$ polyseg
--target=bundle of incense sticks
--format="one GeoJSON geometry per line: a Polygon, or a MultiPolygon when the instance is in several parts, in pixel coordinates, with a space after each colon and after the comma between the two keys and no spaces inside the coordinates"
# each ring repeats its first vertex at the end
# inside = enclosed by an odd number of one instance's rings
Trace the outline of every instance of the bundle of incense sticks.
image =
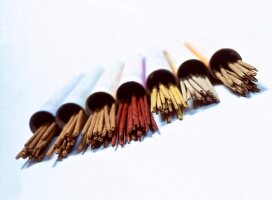
{"type": "Polygon", "coordinates": [[[177,63],[181,63],[177,71],[176,68],[176,66],[168,51],[165,50],[164,53],[166,59],[169,65],[176,73],[179,79],[181,91],[182,96],[187,103],[191,98],[195,102],[199,104],[208,104],[218,102],[220,101],[218,96],[215,90],[208,77],[208,71],[205,65],[200,61],[196,59],[192,59],[192,55],[187,55],[190,53],[184,49],[181,49],[181,45],[176,52],[179,52],[179,59],[174,59],[179,61],[177,63]]]}
{"type": "Polygon", "coordinates": [[[149,109],[146,94],[139,94],[133,93],[125,100],[120,101],[118,109],[116,122],[117,128],[112,138],[112,145],[114,148],[118,139],[119,144],[123,147],[125,143],[130,143],[131,140],[137,141],[141,141],[141,138],[146,135],[146,133],[150,130],[154,132],[158,130],[157,125],[149,109]]]}
{"type": "Polygon", "coordinates": [[[125,68],[117,92],[117,98],[119,101],[119,103],[116,120],[116,128],[114,133],[112,137],[112,146],[119,144],[123,147],[125,143],[128,143],[132,140],[137,141],[141,141],[143,136],[150,130],[154,132],[158,129],[157,125],[150,111],[147,99],[146,92],[143,86],[144,84],[145,65],[144,58],[140,56],[132,57],[125,63],[125,68]]]}
{"type": "Polygon", "coordinates": [[[169,83],[168,85],[160,82],[157,84],[159,85],[153,86],[150,98],[151,104],[151,112],[156,113],[156,114],[159,112],[163,113],[164,117],[166,118],[167,122],[171,122],[171,117],[175,112],[177,116],[180,121],[183,117],[183,109],[188,107],[187,103],[186,103],[176,85],[169,83]]]}
{"type": "Polygon", "coordinates": [[[84,110],[86,98],[88,97],[92,89],[99,78],[103,72],[102,68],[94,68],[90,73],[86,74],[72,91],[68,96],[61,107],[58,110],[56,116],[56,121],[61,128],[63,128],[61,132],[56,140],[47,153],[47,157],[51,157],[54,152],[58,155],[58,160],[65,158],[70,152],[75,144],[78,137],[85,123],[86,115],[84,110]]]}
{"type": "MultiPolygon", "coordinates": [[[[186,77],[181,77],[180,79],[180,83],[181,91],[182,95],[186,101],[187,103],[191,98],[195,101],[199,103],[206,104],[215,103],[220,101],[218,96],[215,90],[208,77],[205,73],[194,73],[196,74],[191,74],[186,77]]],[[[183,63],[184,65],[182,66],[185,66],[185,64],[190,64],[188,63],[183,63]]]]}
{"type": "Polygon", "coordinates": [[[27,158],[27,157],[31,160],[36,161],[40,161],[44,159],[45,155],[53,137],[58,132],[58,128],[55,122],[55,114],[57,109],[62,102],[83,76],[79,75],[69,81],[69,83],[55,94],[42,108],[41,110],[33,114],[30,120],[30,128],[34,133],[25,144],[23,149],[19,153],[16,157],[16,159],[23,158],[27,158]]]}
{"type": "Polygon", "coordinates": [[[86,105],[87,110],[90,114],[87,121],[84,126],[82,132],[80,144],[78,148],[78,152],[80,152],[87,149],[90,144],[92,149],[99,148],[103,144],[105,148],[110,144],[112,136],[115,130],[116,122],[115,123],[116,109],[115,97],[116,95],[116,90],[120,80],[124,65],[124,64],[120,62],[116,62],[111,64],[111,68],[108,68],[103,74],[98,81],[90,96],[87,98],[86,105]]]}
{"type": "Polygon", "coordinates": [[[172,116],[176,114],[180,121],[183,117],[183,109],[188,108],[188,106],[186,102],[182,96],[176,84],[176,80],[174,74],[173,76],[173,71],[169,70],[169,67],[163,55],[163,51],[161,51],[147,57],[146,62],[147,69],[148,73],[147,78],[146,85],[149,90],[151,94],[150,96],[151,108],[150,107],[151,112],[158,114],[159,112],[162,113],[162,117],[167,120],[168,123],[171,122],[172,116]]]}
{"type": "MultiPolygon", "coordinates": [[[[254,82],[258,81],[256,77],[258,69],[245,62],[243,62],[241,57],[236,51],[232,49],[225,48],[219,50],[212,55],[210,60],[209,65],[212,75],[223,83],[227,87],[237,94],[245,96],[251,92],[259,92],[260,90],[254,82]]],[[[200,59],[205,60],[206,63],[208,63],[203,55],[200,54],[193,46],[186,42],[186,47],[200,59]]]]}
{"type": "Polygon", "coordinates": [[[34,133],[30,139],[25,143],[24,147],[19,153],[16,157],[16,159],[22,158],[26,159],[27,157],[31,160],[36,161],[40,161],[44,159],[47,150],[50,143],[56,132],[57,128],[56,122],[52,122],[51,124],[46,123],[38,128],[34,133]]]}
{"type": "Polygon", "coordinates": [[[111,138],[115,129],[115,115],[116,105],[114,102],[110,105],[105,105],[101,108],[97,108],[89,117],[83,128],[82,133],[80,144],[78,148],[78,152],[80,152],[87,149],[87,148],[90,144],[92,149],[99,148],[103,143],[106,148],[108,146],[111,140],[111,138]]]}
{"type": "Polygon", "coordinates": [[[59,155],[58,156],[59,161],[60,160],[64,158],[68,155],[75,143],[77,138],[80,133],[83,126],[85,122],[85,115],[83,109],[80,109],[80,111],[76,113],[73,114],[69,119],[68,123],[66,123],[58,137],[54,143],[48,151],[46,155],[50,158],[54,152],[59,155]]]}

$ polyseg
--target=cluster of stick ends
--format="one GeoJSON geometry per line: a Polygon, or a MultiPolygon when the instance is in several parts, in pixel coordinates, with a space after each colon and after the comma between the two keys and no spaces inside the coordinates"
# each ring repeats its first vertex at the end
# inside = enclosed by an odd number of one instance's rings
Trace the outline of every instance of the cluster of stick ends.
{"type": "Polygon", "coordinates": [[[132,94],[131,98],[121,101],[118,108],[117,117],[116,121],[117,127],[112,138],[112,144],[113,148],[118,142],[122,147],[126,143],[130,143],[131,140],[137,141],[141,141],[142,137],[146,135],[146,133],[150,130],[154,132],[158,130],[157,125],[149,109],[146,95],[142,95],[138,96],[139,95],[132,94]]]}
{"type": "Polygon", "coordinates": [[[183,117],[183,109],[188,108],[188,105],[183,98],[179,90],[176,85],[170,83],[167,85],[162,83],[158,83],[160,84],[153,86],[150,97],[151,105],[151,112],[158,114],[159,112],[162,113],[162,117],[166,119],[169,124],[171,121],[172,115],[176,114],[180,121],[183,117]]]}
{"type": "Polygon", "coordinates": [[[98,148],[103,144],[105,148],[111,143],[112,147],[113,147],[119,144],[123,147],[125,143],[128,143],[132,140],[137,141],[141,141],[142,137],[150,130],[154,131],[158,130],[155,120],[153,118],[149,109],[146,95],[138,96],[132,95],[130,99],[120,102],[118,107],[117,118],[116,117],[116,106],[115,102],[110,105],[105,105],[101,108],[96,109],[86,120],[86,118],[83,110],[81,110],[70,117],[69,121],[67,122],[57,138],[50,148],[50,144],[54,136],[57,131],[57,127],[56,123],[42,125],[33,135],[28,141],[23,149],[16,157],[16,159],[29,157],[30,160],[37,161],[42,161],[46,155],[49,159],[54,153],[58,154],[58,161],[68,156],[75,144],[77,139],[81,133],[80,143],[77,150],[79,152],[85,151],[90,145],[92,149],[98,148]]]}
{"type": "Polygon", "coordinates": [[[226,86],[232,90],[234,92],[239,94],[240,95],[246,96],[249,92],[259,92],[260,90],[254,82],[258,81],[256,77],[257,73],[258,70],[254,67],[246,63],[241,60],[238,60],[238,61],[230,63],[226,63],[225,65],[221,66],[219,66],[219,70],[213,70],[213,72],[218,79],[226,86]]]}
{"type": "Polygon", "coordinates": [[[56,132],[57,128],[57,126],[55,122],[54,122],[50,124],[45,124],[39,127],[28,141],[25,143],[24,148],[20,151],[16,157],[16,159],[23,158],[25,159],[28,158],[31,160],[39,161],[43,160],[46,154],[48,147],[56,132]]]}
{"type": "Polygon", "coordinates": [[[220,101],[218,96],[208,77],[205,75],[195,74],[191,74],[187,77],[181,78],[180,81],[181,93],[187,103],[191,98],[196,102],[198,102],[202,104],[208,104],[220,101]]]}
{"type": "Polygon", "coordinates": [[[105,105],[101,108],[98,108],[91,114],[86,122],[82,131],[80,144],[78,148],[78,152],[80,152],[85,151],[88,147],[90,145],[92,149],[99,148],[103,143],[104,147],[107,147],[111,141],[112,136],[115,130],[116,124],[115,116],[116,110],[116,105],[117,104],[113,103],[109,106],[110,105],[105,105]]]}

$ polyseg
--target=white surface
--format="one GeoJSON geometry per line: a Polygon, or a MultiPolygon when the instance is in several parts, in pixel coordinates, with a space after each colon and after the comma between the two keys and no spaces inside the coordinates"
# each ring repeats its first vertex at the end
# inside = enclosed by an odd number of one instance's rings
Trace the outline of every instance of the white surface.
{"type": "MultiPolygon", "coordinates": [[[[143,0],[133,1],[47,0],[2,0],[0,4],[0,45],[1,87],[0,102],[1,120],[0,131],[1,137],[0,154],[0,199],[82,199],[86,197],[96,199],[194,199],[268,200],[272,199],[272,168],[271,97],[271,54],[272,50],[271,1],[150,1],[143,0]],[[262,92],[249,98],[238,98],[221,86],[215,87],[222,100],[220,104],[186,113],[183,121],[176,121],[161,128],[161,134],[155,133],[152,138],[147,138],[141,143],[134,143],[116,151],[111,148],[95,152],[88,151],[85,155],[73,155],[54,166],[55,159],[23,168],[24,160],[17,161],[13,159],[31,134],[28,125],[28,121],[35,108],[40,105],[75,72],[88,69],[99,63],[120,58],[126,54],[135,52],[153,45],[162,46],[176,37],[186,40],[198,36],[215,40],[240,52],[244,60],[258,67],[260,84],[266,89],[262,92]]],[[[210,40],[204,40],[207,46],[210,40]]]]}

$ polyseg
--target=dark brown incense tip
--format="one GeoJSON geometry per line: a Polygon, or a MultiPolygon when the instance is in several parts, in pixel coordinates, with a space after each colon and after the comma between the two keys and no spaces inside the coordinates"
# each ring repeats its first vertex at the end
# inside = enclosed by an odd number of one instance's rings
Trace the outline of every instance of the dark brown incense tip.
{"type": "Polygon", "coordinates": [[[237,62],[235,61],[242,60],[241,56],[234,50],[230,48],[224,48],[215,52],[210,59],[209,64],[211,71],[215,77],[216,77],[213,71],[216,70],[218,71],[220,66],[225,65],[228,63],[237,62]]]}
{"type": "Polygon", "coordinates": [[[45,124],[49,124],[55,121],[55,117],[50,113],[46,111],[39,111],[35,113],[31,116],[29,123],[30,128],[33,133],[40,127],[45,124]]]}
{"type": "Polygon", "coordinates": [[[177,74],[179,79],[180,78],[186,77],[192,74],[207,75],[208,73],[206,66],[200,61],[196,59],[191,59],[182,63],[178,69],[177,74]]]}
{"type": "Polygon", "coordinates": [[[170,83],[175,84],[176,84],[176,79],[174,75],[169,71],[165,69],[160,69],[153,71],[147,78],[146,85],[148,89],[149,90],[151,91],[153,87],[157,85],[160,82],[166,85],[170,83]]]}

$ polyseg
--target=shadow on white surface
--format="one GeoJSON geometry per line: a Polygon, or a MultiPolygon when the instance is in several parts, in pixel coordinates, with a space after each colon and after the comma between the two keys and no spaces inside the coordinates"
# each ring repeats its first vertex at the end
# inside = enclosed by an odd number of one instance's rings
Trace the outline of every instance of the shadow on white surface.
{"type": "Polygon", "coordinates": [[[215,106],[217,106],[220,102],[218,103],[208,104],[202,105],[194,103],[192,105],[190,108],[191,109],[186,109],[184,113],[184,115],[194,115],[199,112],[201,112],[205,110],[210,109],[215,106]]]}
{"type": "MultiPolygon", "coordinates": [[[[259,94],[260,93],[267,91],[269,88],[261,82],[257,82],[259,83],[257,84],[259,89],[260,89],[260,90],[259,94]]],[[[252,94],[256,94],[258,93],[254,93],[252,94]]]]}

